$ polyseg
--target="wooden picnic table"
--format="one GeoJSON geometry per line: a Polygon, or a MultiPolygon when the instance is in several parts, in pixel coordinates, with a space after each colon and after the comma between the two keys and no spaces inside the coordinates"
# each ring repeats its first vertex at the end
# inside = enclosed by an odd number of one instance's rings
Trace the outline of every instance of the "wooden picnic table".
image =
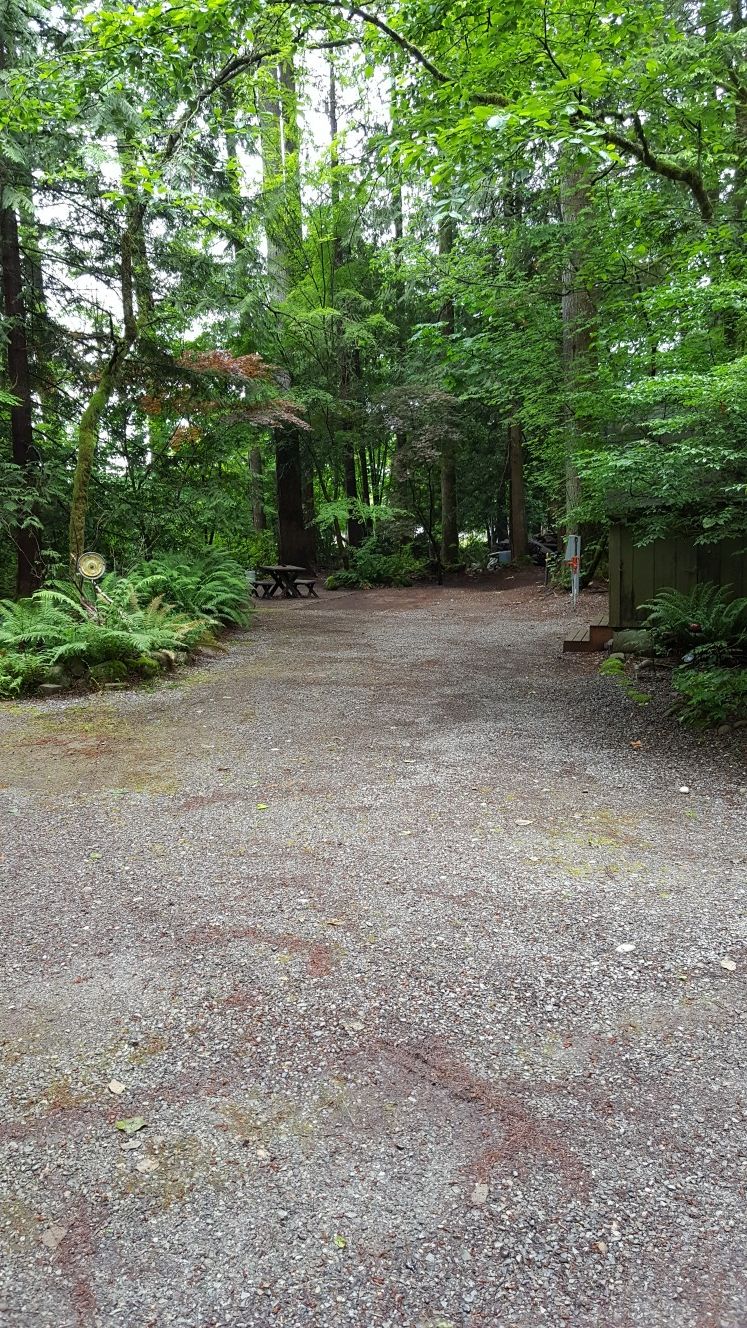
{"type": "Polygon", "coordinates": [[[279,592],[285,597],[290,598],[296,597],[300,599],[300,593],[295,585],[296,577],[305,571],[305,567],[293,565],[266,565],[261,567],[260,571],[269,575],[272,579],[274,584],[268,593],[270,598],[279,592]]]}

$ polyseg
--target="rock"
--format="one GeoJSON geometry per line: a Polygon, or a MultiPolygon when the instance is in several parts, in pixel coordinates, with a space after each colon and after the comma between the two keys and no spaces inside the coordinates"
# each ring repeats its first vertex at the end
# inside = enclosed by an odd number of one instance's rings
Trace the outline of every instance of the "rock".
{"type": "Polygon", "coordinates": [[[611,648],[613,653],[629,654],[645,656],[650,656],[653,645],[652,634],[646,630],[629,629],[617,632],[613,635],[611,648]]]}
{"type": "Polygon", "coordinates": [[[127,678],[128,672],[127,664],[120,660],[111,660],[90,667],[89,676],[94,682],[102,686],[108,683],[122,682],[127,678]]]}
{"type": "Polygon", "coordinates": [[[61,1224],[52,1224],[42,1233],[41,1240],[44,1245],[52,1251],[55,1251],[61,1243],[67,1233],[68,1228],[61,1224]]]}
{"type": "Polygon", "coordinates": [[[134,661],[134,666],[145,678],[157,676],[161,671],[162,666],[160,661],[152,656],[147,654],[142,654],[134,661]]]}
{"type": "Polygon", "coordinates": [[[619,661],[624,663],[625,659],[625,655],[621,652],[610,652],[608,658],[611,660],[619,661]]]}
{"type": "Polygon", "coordinates": [[[727,734],[731,732],[732,725],[726,723],[719,726],[716,731],[718,735],[722,736],[727,734]]]}
{"type": "Polygon", "coordinates": [[[62,685],[58,683],[42,683],[37,688],[38,693],[43,696],[49,696],[57,694],[63,691],[62,685]]]}

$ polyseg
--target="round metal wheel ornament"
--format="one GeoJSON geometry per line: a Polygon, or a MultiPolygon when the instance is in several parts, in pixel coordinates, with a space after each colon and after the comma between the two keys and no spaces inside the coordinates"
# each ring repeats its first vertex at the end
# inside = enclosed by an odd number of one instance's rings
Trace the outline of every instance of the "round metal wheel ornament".
{"type": "Polygon", "coordinates": [[[91,581],[98,581],[106,573],[106,563],[103,557],[99,554],[95,552],[86,552],[80,556],[77,562],[77,569],[80,575],[85,579],[91,581]]]}

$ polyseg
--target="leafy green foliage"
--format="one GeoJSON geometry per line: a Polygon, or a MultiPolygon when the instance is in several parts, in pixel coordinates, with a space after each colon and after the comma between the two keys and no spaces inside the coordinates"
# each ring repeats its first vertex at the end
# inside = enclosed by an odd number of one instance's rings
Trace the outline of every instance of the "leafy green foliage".
{"type": "MultiPolygon", "coordinates": [[[[210,549],[194,559],[175,555],[162,555],[137,566],[128,577],[139,598],[146,594],[162,596],[184,613],[222,625],[244,626],[248,620],[249,608],[246,575],[241,566],[229,555],[219,550],[210,549]]],[[[104,579],[103,589],[108,593],[108,579],[104,579]]]]}
{"type": "Polygon", "coordinates": [[[95,685],[130,674],[148,677],[190,655],[200,646],[215,644],[214,632],[224,625],[243,625],[247,620],[247,587],[243,570],[226,555],[210,550],[192,563],[186,559],[166,559],[137,568],[127,577],[108,574],[94,599],[78,593],[72,585],[58,584],[39,591],[29,599],[0,602],[0,696],[17,695],[46,680],[69,683],[72,678],[88,680],[95,685]]]}
{"type": "Polygon", "coordinates": [[[679,669],[674,673],[673,684],[678,696],[674,709],[681,723],[688,727],[704,729],[747,719],[747,669],[726,669],[701,670],[679,669]]]}
{"type": "Polygon", "coordinates": [[[409,586],[423,570],[423,565],[414,555],[410,547],[406,545],[392,552],[382,548],[375,535],[368,539],[354,552],[352,560],[352,569],[362,581],[370,585],[387,586],[409,586]]]}
{"type": "Polygon", "coordinates": [[[652,632],[657,650],[662,653],[670,651],[691,651],[695,662],[711,663],[718,662],[719,653],[724,661],[731,655],[736,655],[747,647],[747,598],[733,598],[729,586],[720,587],[712,583],[700,583],[687,593],[668,588],[659,592],[650,602],[639,606],[640,611],[646,613],[643,626],[652,632]]]}

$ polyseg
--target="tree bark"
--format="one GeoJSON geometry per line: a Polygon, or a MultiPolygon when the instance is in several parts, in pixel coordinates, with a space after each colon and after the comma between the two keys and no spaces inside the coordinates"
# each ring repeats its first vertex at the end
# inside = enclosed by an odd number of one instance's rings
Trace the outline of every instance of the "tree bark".
{"type": "Polygon", "coordinates": [[[253,530],[258,534],[267,528],[267,522],[264,504],[262,500],[262,485],[263,467],[261,451],[258,446],[251,447],[249,459],[252,489],[251,493],[253,530]]]}
{"type": "Polygon", "coordinates": [[[523,434],[520,420],[514,415],[508,426],[510,493],[510,536],[512,559],[517,560],[526,556],[528,547],[527,540],[523,454],[523,434]]]}
{"type": "MultiPolygon", "coordinates": [[[[18,402],[11,407],[10,418],[13,463],[19,467],[31,500],[33,488],[31,470],[35,458],[32,402],[26,312],[24,302],[20,244],[17,218],[13,207],[1,207],[0,212],[0,259],[2,263],[3,312],[8,324],[6,358],[9,389],[18,402]]],[[[30,501],[26,521],[22,515],[14,534],[17,558],[16,593],[20,596],[29,595],[39,585],[39,548],[36,527],[27,523],[31,516],[34,502],[30,501]]]]}
{"type": "MultiPolygon", "coordinates": [[[[267,262],[269,298],[280,306],[287,298],[293,283],[293,276],[302,256],[302,205],[298,162],[299,146],[295,75],[291,57],[272,71],[274,90],[264,101],[260,138],[265,191],[264,222],[268,257],[267,262]]],[[[313,561],[314,542],[312,533],[305,530],[303,508],[304,483],[299,432],[289,428],[274,430],[275,440],[279,554],[281,561],[307,566],[313,561]]]]}
{"type": "Polygon", "coordinates": [[[90,484],[103,414],[118,383],[120,365],[129,350],[131,343],[126,339],[114,351],[102,373],[99,382],[82,415],[78,430],[78,441],[69,524],[69,553],[71,572],[75,574],[77,561],[85,549],[85,530],[90,484]]]}
{"type": "Polygon", "coordinates": [[[283,428],[275,430],[278,504],[278,546],[280,562],[305,567],[313,567],[314,555],[312,533],[305,527],[303,505],[303,481],[298,430],[291,428],[283,428]]]}
{"type": "Polygon", "coordinates": [[[588,181],[578,164],[567,162],[561,178],[561,218],[568,231],[566,257],[562,277],[562,326],[567,428],[566,437],[566,524],[568,533],[576,533],[576,521],[568,515],[578,507],[581,497],[581,484],[575,456],[579,442],[590,437],[593,425],[580,397],[591,392],[596,370],[595,347],[595,330],[596,312],[591,292],[584,284],[580,274],[583,257],[582,243],[579,233],[585,215],[591,206],[588,181]]]}
{"type": "MultiPolygon", "coordinates": [[[[459,543],[455,443],[450,438],[443,446],[441,458],[441,563],[446,567],[457,564],[459,560],[459,543]]],[[[449,217],[441,222],[439,229],[439,255],[446,258],[451,254],[454,243],[454,223],[449,217]]],[[[453,298],[449,295],[442,306],[440,320],[444,327],[444,336],[453,337],[455,326],[455,314],[453,298]]]]}

